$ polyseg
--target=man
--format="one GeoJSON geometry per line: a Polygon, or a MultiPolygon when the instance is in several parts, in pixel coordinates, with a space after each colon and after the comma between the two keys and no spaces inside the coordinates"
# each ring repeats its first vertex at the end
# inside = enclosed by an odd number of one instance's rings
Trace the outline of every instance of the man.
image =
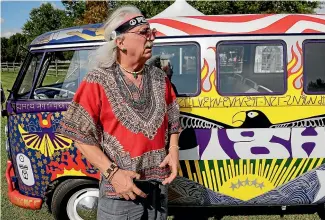
{"type": "Polygon", "coordinates": [[[132,6],[122,6],[112,14],[104,26],[107,43],[98,49],[92,57],[94,61],[94,68],[85,77],[80,86],[57,131],[74,140],[77,147],[90,163],[97,167],[101,171],[100,193],[97,218],[101,220],[112,219],[167,219],[167,185],[172,182],[177,175],[177,171],[179,155],[178,149],[178,137],[180,128],[179,115],[179,108],[176,101],[176,97],[169,79],[163,71],[153,66],[145,65],[146,61],[152,56],[152,48],[155,37],[155,30],[150,29],[149,24],[138,9],[132,6]]]}

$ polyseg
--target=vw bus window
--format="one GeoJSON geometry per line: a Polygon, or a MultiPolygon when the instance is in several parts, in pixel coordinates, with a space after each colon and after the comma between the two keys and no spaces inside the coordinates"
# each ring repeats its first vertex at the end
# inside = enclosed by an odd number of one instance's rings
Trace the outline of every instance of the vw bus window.
{"type": "Polygon", "coordinates": [[[312,42],[305,43],[304,48],[304,75],[305,79],[304,80],[305,91],[308,93],[325,93],[325,41],[310,41],[312,42]]]}
{"type": "Polygon", "coordinates": [[[195,44],[186,44],[182,45],[155,45],[153,49],[153,53],[152,58],[147,63],[152,64],[160,68],[165,71],[167,75],[171,80],[174,89],[177,95],[193,95],[197,93],[199,89],[199,69],[198,61],[200,60],[199,53],[199,47],[195,44]]]}
{"type": "Polygon", "coordinates": [[[286,69],[284,68],[285,58],[284,53],[285,55],[283,44],[276,42],[258,42],[223,42],[217,45],[218,69],[217,86],[219,94],[226,95],[250,95],[273,94],[283,94],[286,89],[286,69]]]}
{"type": "Polygon", "coordinates": [[[33,54],[30,62],[27,69],[22,82],[19,88],[17,93],[18,97],[23,99],[26,98],[27,100],[29,92],[31,91],[34,79],[36,76],[37,71],[40,65],[43,54],[44,53],[40,53],[36,54],[33,54]]]}
{"type": "Polygon", "coordinates": [[[36,87],[34,91],[34,99],[72,99],[81,81],[85,75],[88,71],[88,57],[90,50],[79,50],[77,51],[63,51],[49,52],[46,57],[44,63],[39,80],[36,87]]]}

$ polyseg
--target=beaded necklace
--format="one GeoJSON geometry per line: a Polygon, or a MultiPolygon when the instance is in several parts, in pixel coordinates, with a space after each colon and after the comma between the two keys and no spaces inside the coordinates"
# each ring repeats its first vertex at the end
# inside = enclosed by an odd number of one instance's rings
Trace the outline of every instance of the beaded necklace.
{"type": "Polygon", "coordinates": [[[119,64],[122,69],[127,72],[132,74],[135,79],[137,79],[139,74],[144,70],[144,66],[141,70],[137,71],[131,71],[127,70],[122,66],[119,64]]]}

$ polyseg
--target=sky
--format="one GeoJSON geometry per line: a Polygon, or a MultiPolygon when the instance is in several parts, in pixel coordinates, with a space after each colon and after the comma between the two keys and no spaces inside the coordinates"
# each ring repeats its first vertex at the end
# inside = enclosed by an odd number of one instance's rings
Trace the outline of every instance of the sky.
{"type": "Polygon", "coordinates": [[[64,7],[61,2],[62,1],[27,1],[23,0],[19,1],[5,1],[1,0],[1,37],[9,37],[14,34],[21,31],[24,24],[29,18],[29,14],[33,8],[38,8],[39,6],[45,2],[49,2],[55,7],[60,9],[64,9],[64,7]]]}
{"type": "MultiPolygon", "coordinates": [[[[41,0],[35,1],[31,1],[23,0],[19,1],[11,0],[12,1],[6,0],[0,0],[1,2],[1,37],[9,37],[14,34],[21,31],[24,23],[28,20],[30,11],[34,8],[35,8],[39,7],[42,3],[46,2],[50,2],[55,7],[60,9],[64,9],[64,7],[61,2],[60,0],[48,1],[39,1],[41,0]]],[[[321,13],[325,14],[325,6],[323,9],[319,9],[318,8],[317,13],[321,13]]]]}

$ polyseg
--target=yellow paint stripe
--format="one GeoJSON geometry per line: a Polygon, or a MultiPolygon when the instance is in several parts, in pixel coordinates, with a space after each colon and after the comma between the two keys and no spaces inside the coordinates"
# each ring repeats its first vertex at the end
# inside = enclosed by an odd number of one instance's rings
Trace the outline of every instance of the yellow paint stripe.
{"type": "Polygon", "coordinates": [[[218,164],[216,160],[213,161],[214,165],[215,173],[216,177],[216,181],[218,188],[219,190],[221,186],[221,180],[219,172],[219,168],[218,164]]]}
{"type": "Polygon", "coordinates": [[[262,164],[261,169],[260,176],[264,176],[265,166],[266,159],[262,159],[262,164]]]}
{"type": "Polygon", "coordinates": [[[253,163],[250,163],[251,167],[250,168],[250,174],[254,174],[253,171],[253,163]]]}
{"type": "Polygon", "coordinates": [[[274,177],[274,182],[273,180],[274,183],[277,182],[277,181],[279,177],[279,175],[280,175],[287,160],[288,159],[284,159],[280,165],[278,170],[274,177]]]}
{"type": "Polygon", "coordinates": [[[193,173],[194,181],[197,182],[197,177],[196,173],[193,173]]]}
{"type": "Polygon", "coordinates": [[[239,159],[239,175],[243,175],[244,174],[243,169],[244,171],[243,160],[244,159],[239,159]]]}
{"type": "Polygon", "coordinates": [[[294,179],[292,177],[297,168],[298,167],[293,167],[292,170],[288,176],[285,180],[284,183],[285,183],[291,180],[292,179],[294,179]]]}
{"type": "Polygon", "coordinates": [[[317,164],[316,163],[316,167],[318,167],[323,164],[323,160],[325,160],[323,158],[319,158],[319,160],[317,164]]]}
{"type": "Polygon", "coordinates": [[[232,169],[231,169],[230,165],[228,165],[229,179],[232,179],[233,177],[232,169]]]}
{"type": "Polygon", "coordinates": [[[220,170],[222,181],[222,186],[225,182],[225,177],[223,169],[223,167],[221,167],[220,170]]]}
{"type": "Polygon", "coordinates": [[[304,174],[304,171],[306,168],[310,160],[309,157],[301,170],[299,174],[300,176],[303,172],[304,174]]]}
{"type": "Polygon", "coordinates": [[[315,167],[316,166],[314,166],[317,160],[317,158],[313,158],[311,164],[309,166],[307,171],[309,171],[315,167]]]}
{"type": "Polygon", "coordinates": [[[250,174],[250,159],[247,159],[246,163],[247,165],[247,173],[245,174],[250,174]]]}
{"type": "Polygon", "coordinates": [[[271,165],[270,164],[270,169],[268,174],[266,178],[270,180],[271,175],[273,174],[273,170],[274,170],[277,159],[273,159],[271,165]]]}
{"type": "Polygon", "coordinates": [[[203,182],[201,173],[198,161],[197,160],[195,161],[194,162],[195,165],[196,171],[198,178],[199,183],[203,185],[203,182]]]}
{"type": "Polygon", "coordinates": [[[255,164],[255,173],[253,174],[258,175],[259,167],[259,159],[256,159],[255,164]]]}
{"type": "Polygon", "coordinates": [[[286,179],[289,174],[292,170],[292,168],[296,162],[297,160],[297,158],[293,158],[290,163],[290,164],[287,169],[287,170],[283,175],[281,179],[278,183],[277,185],[279,185],[283,183],[286,179]]]}
{"type": "Polygon", "coordinates": [[[269,181],[273,183],[273,180],[277,170],[278,170],[278,165],[275,165],[275,167],[271,176],[269,180],[271,180],[269,181]]]}
{"type": "Polygon", "coordinates": [[[264,176],[265,179],[266,177],[267,176],[270,165],[268,164],[267,163],[265,171],[263,176],[264,176]]]}
{"type": "Polygon", "coordinates": [[[248,173],[247,167],[245,163],[244,168],[244,170],[243,175],[247,175],[248,173]]]}
{"type": "Polygon", "coordinates": [[[228,180],[229,178],[229,177],[227,169],[227,165],[226,160],[223,160],[223,165],[225,177],[226,182],[228,180]]]}
{"type": "Polygon", "coordinates": [[[240,175],[239,170],[238,164],[235,165],[236,171],[236,176],[240,175]]]}
{"type": "Polygon", "coordinates": [[[204,160],[204,161],[206,176],[208,180],[209,189],[213,190],[213,188],[211,176],[210,169],[209,165],[208,160],[204,160]]]}
{"type": "Polygon", "coordinates": [[[280,182],[282,177],[285,173],[287,169],[287,167],[284,167],[282,171],[278,177],[274,185],[277,186],[279,185],[279,181],[280,182]]]}
{"type": "Polygon", "coordinates": [[[293,173],[291,178],[293,179],[294,178],[298,175],[298,173],[304,164],[306,163],[307,159],[308,158],[303,158],[300,162],[294,173],[293,173]]]}
{"type": "Polygon", "coordinates": [[[235,169],[234,160],[230,160],[230,164],[232,173],[232,177],[235,177],[236,176],[235,169]]]}
{"type": "Polygon", "coordinates": [[[190,180],[193,180],[192,173],[191,168],[190,170],[190,165],[188,160],[185,160],[185,163],[187,170],[188,175],[190,180]]]}
{"type": "Polygon", "coordinates": [[[204,184],[205,187],[208,188],[208,185],[205,172],[206,171],[202,171],[203,178],[204,184]]]}
{"type": "Polygon", "coordinates": [[[216,186],[216,181],[215,174],[213,169],[211,169],[211,173],[213,182],[213,189],[214,191],[218,191],[217,184],[216,186]]]}

